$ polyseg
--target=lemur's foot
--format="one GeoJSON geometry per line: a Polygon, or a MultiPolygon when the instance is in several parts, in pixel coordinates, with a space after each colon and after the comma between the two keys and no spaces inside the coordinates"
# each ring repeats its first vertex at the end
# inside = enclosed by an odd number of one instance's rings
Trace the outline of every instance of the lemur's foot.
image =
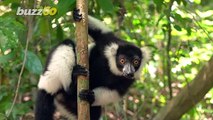
{"type": "Polygon", "coordinates": [[[82,20],[82,14],[80,14],[80,9],[76,9],[76,7],[73,11],[73,17],[74,21],[79,22],[82,20]]]}
{"type": "Polygon", "coordinates": [[[79,95],[80,99],[88,102],[91,104],[95,101],[95,99],[94,92],[90,90],[84,90],[80,91],[79,95]]]}
{"type": "Polygon", "coordinates": [[[82,66],[77,64],[78,65],[75,65],[73,69],[73,73],[71,73],[75,76],[83,75],[84,76],[89,76],[89,72],[88,69],[82,66]]]}

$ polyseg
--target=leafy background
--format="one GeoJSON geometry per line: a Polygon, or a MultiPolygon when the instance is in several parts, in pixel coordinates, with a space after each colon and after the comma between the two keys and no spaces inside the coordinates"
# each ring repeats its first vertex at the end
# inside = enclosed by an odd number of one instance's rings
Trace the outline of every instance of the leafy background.
{"type": "MultiPolygon", "coordinates": [[[[150,49],[152,56],[150,61],[143,71],[142,78],[135,83],[126,97],[120,102],[104,108],[104,114],[103,119],[128,119],[152,119],[165,104],[174,96],[195,77],[205,62],[207,62],[213,54],[213,9],[213,2],[205,0],[121,0],[89,0],[89,14],[103,20],[109,27],[113,29],[118,36],[139,46],[146,46],[150,49]]],[[[0,2],[0,119],[7,119],[11,120],[24,119],[33,119],[34,104],[36,96],[37,83],[40,75],[44,67],[46,57],[50,49],[65,38],[70,38],[74,39],[75,26],[73,21],[71,12],[75,6],[75,0],[34,1],[26,0],[5,0],[0,2]],[[17,7],[28,8],[39,8],[45,6],[56,7],[58,11],[56,15],[52,16],[16,16],[17,7]],[[26,52],[27,54],[25,68],[21,77],[21,82],[16,103],[10,115],[8,115],[15,94],[15,90],[21,70],[24,59],[26,45],[28,36],[29,24],[33,26],[32,31],[32,38],[29,42],[29,46],[26,52]],[[32,19],[31,23],[28,19],[32,19]]],[[[182,116],[181,120],[212,120],[213,116],[213,89],[211,89],[200,102],[189,111],[182,116]]]]}

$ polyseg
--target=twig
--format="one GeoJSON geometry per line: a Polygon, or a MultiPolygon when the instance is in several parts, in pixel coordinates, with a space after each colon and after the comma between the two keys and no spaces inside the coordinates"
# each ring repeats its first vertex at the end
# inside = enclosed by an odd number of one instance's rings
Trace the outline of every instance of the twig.
{"type": "Polygon", "coordinates": [[[172,93],[173,93],[172,89],[171,74],[171,64],[169,52],[170,52],[171,42],[172,38],[171,31],[172,33],[171,24],[170,18],[171,8],[173,4],[174,0],[171,0],[170,2],[168,12],[169,10],[167,17],[168,24],[167,28],[168,26],[167,37],[168,37],[167,44],[167,50],[166,48],[167,52],[167,72],[168,82],[169,92],[170,98],[171,100],[173,96],[172,93]]]}
{"type": "Polygon", "coordinates": [[[1,67],[0,68],[0,87],[3,81],[3,78],[2,80],[3,76],[3,71],[1,67]]]}
{"type": "Polygon", "coordinates": [[[28,19],[28,31],[27,35],[26,44],[25,48],[24,55],[23,65],[22,65],[18,80],[18,82],[16,88],[15,94],[12,105],[11,106],[9,111],[6,116],[9,117],[14,107],[15,103],[17,99],[20,86],[23,72],[24,72],[24,69],[27,58],[27,52],[29,44],[29,42],[32,38],[32,28],[33,26],[32,21],[32,17],[29,16],[28,19]]]}

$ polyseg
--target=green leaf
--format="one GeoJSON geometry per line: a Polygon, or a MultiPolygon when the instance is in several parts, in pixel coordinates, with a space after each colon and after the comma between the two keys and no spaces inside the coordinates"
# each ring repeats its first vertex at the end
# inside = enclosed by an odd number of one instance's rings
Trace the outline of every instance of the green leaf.
{"type": "Polygon", "coordinates": [[[36,31],[39,31],[40,36],[41,36],[45,37],[49,35],[50,31],[50,23],[49,23],[47,18],[42,18],[38,20],[38,26],[40,26],[36,29],[39,29],[36,31]]]}
{"type": "Polygon", "coordinates": [[[114,8],[112,1],[113,0],[97,0],[97,2],[99,5],[103,10],[104,11],[109,13],[113,12],[114,8]]]}
{"type": "Polygon", "coordinates": [[[186,28],[187,31],[187,35],[190,36],[191,34],[191,28],[189,27],[186,28]]]}
{"type": "Polygon", "coordinates": [[[175,14],[173,15],[175,19],[182,23],[183,21],[183,19],[181,15],[177,13],[173,13],[175,14]]]}
{"type": "Polygon", "coordinates": [[[1,2],[0,1],[0,5],[8,5],[12,3],[20,3],[21,0],[5,0],[1,2]]]}
{"type": "Polygon", "coordinates": [[[63,38],[63,30],[60,24],[58,24],[57,27],[57,38],[58,40],[62,40],[63,38]]]}
{"type": "Polygon", "coordinates": [[[30,111],[30,106],[29,108],[30,102],[26,102],[24,103],[16,104],[14,107],[13,111],[13,115],[14,113],[18,115],[23,115],[30,111]]]}
{"type": "Polygon", "coordinates": [[[155,3],[157,7],[157,12],[158,10],[159,14],[162,8],[163,2],[165,0],[154,0],[154,4],[155,3]]]}
{"type": "MultiPolygon", "coordinates": [[[[27,59],[25,64],[25,68],[29,70],[31,72],[39,75],[40,74],[42,73],[42,69],[43,69],[41,62],[37,55],[30,51],[27,51],[27,59]]],[[[21,56],[22,60],[24,60],[24,51],[22,51],[21,56]]]]}
{"type": "Polygon", "coordinates": [[[176,0],[176,1],[180,6],[181,1],[182,0],[176,0]]]}
{"type": "Polygon", "coordinates": [[[0,120],[7,120],[6,115],[2,113],[0,113],[0,120]]]}
{"type": "Polygon", "coordinates": [[[15,52],[12,52],[6,55],[0,56],[0,64],[5,63],[6,63],[15,57],[15,52]]]}
{"type": "Polygon", "coordinates": [[[5,17],[0,17],[0,23],[1,27],[0,25],[0,30],[4,29],[11,30],[14,32],[24,31],[25,30],[25,26],[14,18],[15,17],[7,16],[5,17]]]}
{"type": "MultiPolygon", "coordinates": [[[[13,97],[12,98],[12,94],[8,94],[6,92],[0,102],[0,109],[1,107],[0,112],[2,113],[8,109],[11,105],[12,103],[10,101],[13,97]]],[[[0,118],[0,120],[1,120],[1,119],[0,118]]]]}
{"type": "Polygon", "coordinates": [[[19,32],[24,30],[24,28],[22,24],[18,22],[12,17],[0,17],[0,48],[3,52],[8,49],[13,48],[17,48],[19,42],[18,39],[19,32]]]}
{"type": "Polygon", "coordinates": [[[161,27],[165,29],[167,29],[168,25],[167,24],[163,24],[161,27]]]}
{"type": "Polygon", "coordinates": [[[190,23],[194,21],[190,18],[186,17],[187,18],[183,18],[183,22],[185,23],[189,22],[187,23],[190,23]]]}
{"type": "Polygon", "coordinates": [[[183,5],[186,6],[187,4],[188,3],[184,0],[182,0],[183,5]]]}
{"type": "Polygon", "coordinates": [[[16,48],[18,43],[18,37],[15,32],[13,32],[7,29],[1,30],[0,28],[0,47],[3,52],[7,50],[8,49],[12,48],[16,48]]]}
{"type": "Polygon", "coordinates": [[[138,19],[134,19],[133,21],[133,25],[137,25],[140,24],[140,20],[138,19]]]}
{"type": "Polygon", "coordinates": [[[182,29],[180,26],[176,25],[174,25],[174,27],[177,31],[181,31],[182,29]]]}
{"type": "Polygon", "coordinates": [[[158,20],[157,21],[156,26],[158,26],[160,21],[164,18],[165,14],[160,14],[160,16],[158,20]]]}
{"type": "Polygon", "coordinates": [[[200,4],[201,2],[201,0],[195,0],[193,1],[197,4],[200,4]]]}
{"type": "Polygon", "coordinates": [[[154,0],[154,3],[157,5],[162,5],[164,0],[154,0]]]}
{"type": "Polygon", "coordinates": [[[75,4],[75,0],[59,0],[59,3],[57,5],[57,14],[56,18],[58,18],[62,16],[67,13],[70,9],[73,9],[75,4]]]}

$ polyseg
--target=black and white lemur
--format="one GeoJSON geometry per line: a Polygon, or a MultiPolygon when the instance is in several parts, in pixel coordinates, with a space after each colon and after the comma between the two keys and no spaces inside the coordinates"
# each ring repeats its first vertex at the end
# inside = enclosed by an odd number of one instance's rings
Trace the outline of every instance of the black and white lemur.
{"type": "MultiPolygon", "coordinates": [[[[124,96],[128,89],[136,79],[139,79],[142,68],[149,58],[149,54],[144,48],[140,48],[115,36],[111,30],[107,27],[101,21],[89,16],[88,20],[89,20],[88,27],[89,31],[89,35],[93,38],[95,43],[91,49],[90,47],[89,64],[89,70],[87,71],[83,66],[77,65],[76,60],[75,44],[70,40],[66,40],[57,46],[51,51],[47,60],[45,69],[43,73],[40,77],[38,85],[38,93],[37,97],[36,106],[35,116],[36,120],[53,120],[53,115],[56,109],[57,110],[66,117],[70,119],[77,119],[77,79],[76,79],[78,75],[89,75],[89,86],[90,90],[84,90],[80,92],[79,97],[83,100],[87,100],[91,104],[90,113],[91,120],[98,120],[101,115],[101,106],[118,101],[124,96]]],[[[81,18],[77,14],[77,18],[81,18]]]]}

